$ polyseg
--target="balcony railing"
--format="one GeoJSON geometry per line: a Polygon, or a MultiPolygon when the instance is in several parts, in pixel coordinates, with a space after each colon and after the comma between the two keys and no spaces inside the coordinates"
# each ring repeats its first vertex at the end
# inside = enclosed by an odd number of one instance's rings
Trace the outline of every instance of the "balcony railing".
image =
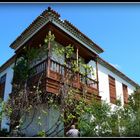
{"type": "MultiPolygon", "coordinates": [[[[55,75],[57,75],[56,78],[53,79],[60,81],[59,80],[59,78],[57,78],[58,74],[60,78],[61,77],[62,77],[66,75],[66,73],[70,72],[71,74],[72,72],[72,70],[64,65],[57,62],[51,59],[50,60],[50,65],[49,67],[50,75],[47,76],[49,77],[50,79],[52,74],[52,77],[55,77],[55,75]]],[[[88,87],[96,89],[98,88],[98,82],[94,80],[79,73],[75,74],[75,78],[76,80],[72,82],[78,83],[85,84],[88,86],[88,87]]],[[[47,63],[48,59],[46,59],[35,66],[31,68],[31,72],[30,77],[32,77],[48,70],[47,67],[48,67],[47,63]]]]}
{"type": "Polygon", "coordinates": [[[61,75],[64,75],[65,73],[65,68],[67,68],[63,65],[51,59],[50,62],[50,70],[55,72],[61,75]]]}
{"type": "Polygon", "coordinates": [[[81,74],[80,75],[80,82],[89,86],[90,87],[97,89],[97,81],[94,80],[81,74]]]}
{"type": "Polygon", "coordinates": [[[41,62],[31,68],[30,71],[29,77],[31,78],[32,77],[45,71],[47,66],[47,61],[45,60],[41,62]]]}

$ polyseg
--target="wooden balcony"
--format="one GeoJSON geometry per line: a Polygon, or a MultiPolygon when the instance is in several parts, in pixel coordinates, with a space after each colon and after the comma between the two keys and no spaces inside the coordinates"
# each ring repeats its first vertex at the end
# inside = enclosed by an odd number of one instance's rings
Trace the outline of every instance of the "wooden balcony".
{"type": "MultiPolygon", "coordinates": [[[[40,78],[41,83],[40,86],[42,91],[46,93],[52,93],[58,95],[59,93],[59,91],[62,86],[67,78],[67,73],[72,73],[72,71],[71,69],[51,59],[48,62],[48,59],[46,59],[38,64],[32,68],[31,67],[31,72],[30,77],[28,81],[28,85],[30,86],[37,85],[40,78]]],[[[74,75],[72,74],[72,80],[70,80],[68,84],[72,85],[73,88],[78,89],[78,94],[81,94],[82,96],[83,89],[86,89],[86,98],[90,100],[93,95],[99,100],[101,100],[101,98],[98,94],[98,82],[88,77],[86,77],[79,73],[75,73],[74,75]],[[86,88],[83,88],[84,87],[86,88]]]]}

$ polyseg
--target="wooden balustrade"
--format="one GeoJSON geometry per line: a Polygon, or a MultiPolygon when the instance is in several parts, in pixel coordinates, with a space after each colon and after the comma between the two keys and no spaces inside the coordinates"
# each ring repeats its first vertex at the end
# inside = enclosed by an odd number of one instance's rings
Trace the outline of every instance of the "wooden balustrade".
{"type": "Polygon", "coordinates": [[[80,75],[80,82],[87,85],[89,87],[97,89],[97,86],[98,82],[92,79],[81,74],[80,75]]]}
{"type": "MultiPolygon", "coordinates": [[[[75,73],[75,75],[73,76],[72,71],[72,70],[64,65],[57,62],[51,59],[50,62],[49,75],[44,75],[47,76],[43,78],[46,79],[43,81],[46,81],[46,84],[44,84],[46,87],[47,92],[49,89],[50,91],[48,92],[58,92],[58,91],[60,84],[61,83],[66,82],[61,78],[65,78],[65,77],[67,73],[71,73],[73,77],[72,77],[72,80],[70,84],[72,84],[74,88],[78,88],[78,89],[82,90],[84,84],[85,86],[86,84],[88,93],[95,93],[95,95],[98,95],[98,82],[94,80],[79,73],[75,73]]],[[[38,64],[32,68],[31,69],[32,74],[31,72],[30,78],[31,79],[35,82],[32,83],[35,83],[39,77],[41,73],[46,73],[47,69],[47,62],[48,60],[46,59],[38,64]]]]}
{"type": "Polygon", "coordinates": [[[43,61],[34,66],[30,69],[30,73],[29,76],[30,78],[36,75],[45,71],[47,66],[46,60],[43,61]]]}

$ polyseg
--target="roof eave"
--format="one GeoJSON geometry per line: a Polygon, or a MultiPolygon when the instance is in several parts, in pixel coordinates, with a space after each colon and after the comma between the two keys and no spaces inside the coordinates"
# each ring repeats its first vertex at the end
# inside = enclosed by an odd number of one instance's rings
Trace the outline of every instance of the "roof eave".
{"type": "Polygon", "coordinates": [[[20,36],[18,36],[16,40],[12,43],[11,43],[10,47],[15,50],[24,44],[23,43],[28,37],[29,39],[29,36],[34,34],[38,28],[35,27],[42,27],[38,29],[40,29],[46,24],[48,23],[45,21],[49,21],[52,22],[53,20],[59,22],[62,26],[63,27],[67,28],[68,31],[73,33],[73,35],[79,35],[78,38],[82,40],[84,40],[84,42],[88,44],[91,48],[92,49],[97,50],[95,51],[99,54],[105,51],[101,48],[85,35],[81,32],[73,25],[69,22],[65,20],[63,22],[60,18],[60,15],[54,11],[53,10],[49,13],[48,11],[51,10],[48,8],[49,10],[46,10],[31,23],[26,30],[23,31],[20,36]],[[34,29],[34,33],[33,31],[34,29]]]}
{"type": "Polygon", "coordinates": [[[7,66],[8,67],[12,64],[14,63],[16,55],[13,55],[12,57],[7,60],[4,64],[0,66],[0,73],[4,71],[6,68],[7,70],[7,66]]]}
{"type": "Polygon", "coordinates": [[[127,76],[121,72],[113,66],[104,60],[100,57],[98,57],[98,62],[106,67],[114,73],[118,75],[120,77],[126,81],[130,84],[134,86],[135,87],[139,87],[140,85],[135,82],[132,80],[127,76]]]}

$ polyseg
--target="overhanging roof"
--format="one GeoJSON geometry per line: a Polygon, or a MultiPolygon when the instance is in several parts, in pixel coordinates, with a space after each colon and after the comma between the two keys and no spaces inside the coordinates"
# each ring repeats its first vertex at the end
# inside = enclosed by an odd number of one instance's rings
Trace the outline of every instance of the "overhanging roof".
{"type": "Polygon", "coordinates": [[[0,74],[2,72],[12,64],[16,61],[15,60],[16,55],[14,55],[9,59],[4,63],[4,64],[0,66],[0,74]]]}
{"type": "Polygon", "coordinates": [[[31,23],[17,38],[10,46],[13,49],[17,50],[19,48],[28,40],[38,31],[49,22],[53,22],[51,23],[58,25],[67,31],[68,34],[73,36],[78,40],[82,41],[85,45],[89,47],[89,49],[99,54],[103,52],[103,49],[101,48],[85,35],[78,29],[68,21],[66,20],[62,20],[60,19],[60,15],[49,7],[48,8],[47,10],[46,10],[31,23]]]}

